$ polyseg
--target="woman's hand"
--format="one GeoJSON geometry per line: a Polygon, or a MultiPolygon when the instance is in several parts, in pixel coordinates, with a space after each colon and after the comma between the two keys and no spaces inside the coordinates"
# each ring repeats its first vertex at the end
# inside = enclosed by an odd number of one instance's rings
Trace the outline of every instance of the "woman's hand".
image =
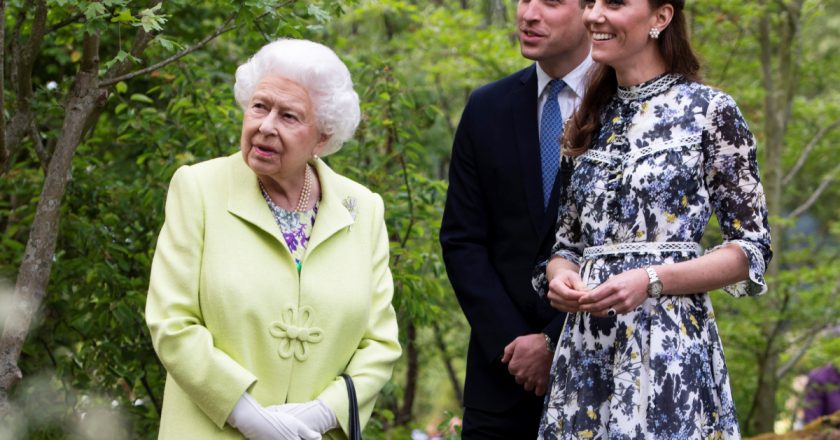
{"type": "Polygon", "coordinates": [[[644,269],[634,269],[609,278],[580,299],[578,307],[580,311],[588,312],[596,316],[608,316],[608,312],[611,308],[619,315],[633,310],[639,305],[644,302],[648,295],[647,290],[649,282],[649,277],[644,269]]]}
{"type": "Polygon", "coordinates": [[[304,403],[290,403],[286,404],[269,406],[266,410],[273,413],[284,413],[289,414],[295,417],[308,427],[323,434],[332,429],[339,427],[339,423],[333,411],[320,400],[315,400],[304,403]]]}
{"type": "Polygon", "coordinates": [[[250,394],[245,392],[235,406],[228,419],[229,424],[239,430],[242,435],[250,440],[318,440],[322,438],[319,432],[314,431],[293,415],[282,412],[271,412],[262,407],[250,394]]]}
{"type": "Polygon", "coordinates": [[[589,294],[589,290],[585,285],[577,272],[570,269],[562,268],[554,271],[554,277],[549,280],[547,297],[551,306],[558,310],[571,313],[580,311],[580,300],[589,294]]]}

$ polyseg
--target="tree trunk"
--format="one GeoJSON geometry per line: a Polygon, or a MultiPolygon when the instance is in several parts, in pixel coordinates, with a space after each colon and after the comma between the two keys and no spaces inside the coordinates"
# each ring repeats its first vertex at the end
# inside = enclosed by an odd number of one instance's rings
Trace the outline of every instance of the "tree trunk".
{"type": "Polygon", "coordinates": [[[17,278],[13,300],[0,340],[0,419],[9,410],[8,398],[12,388],[23,377],[17,363],[28,331],[45,296],[58,235],[61,204],[70,175],[72,159],[81,140],[84,126],[98,106],[104,105],[105,92],[98,88],[98,35],[88,35],[85,40],[85,60],[70,92],[70,97],[65,109],[65,116],[54,154],[50,163],[17,278]]]}
{"type": "MultiPolygon", "coordinates": [[[[794,58],[801,37],[799,32],[803,0],[795,0],[779,11],[773,11],[774,6],[766,1],[761,2],[765,9],[759,20],[758,36],[761,53],[762,79],[765,93],[764,108],[765,119],[764,134],[765,149],[764,153],[763,182],[770,218],[782,218],[784,210],[782,193],[784,141],[790,119],[793,100],[798,84],[797,62],[794,58]],[[783,26],[774,26],[773,19],[777,13],[783,26]],[[776,41],[772,37],[775,32],[780,33],[776,41]]],[[[763,329],[766,339],[765,352],[758,356],[758,381],[752,407],[746,421],[748,432],[754,434],[772,432],[777,412],[775,397],[780,382],[776,374],[780,361],[781,351],[776,349],[784,340],[788,328],[784,312],[789,298],[783,291],[781,296],[772,296],[767,299],[769,307],[782,311],[780,320],[766,323],[763,329]]],[[[771,280],[778,276],[782,267],[785,231],[783,225],[774,223],[771,229],[774,257],[767,269],[766,277],[771,280]]]]}
{"type": "Polygon", "coordinates": [[[5,119],[5,36],[5,0],[0,0],[0,60],[4,60],[0,64],[0,170],[4,169],[10,155],[5,140],[5,132],[6,128],[5,119]]]}
{"type": "Polygon", "coordinates": [[[419,371],[419,355],[417,345],[417,333],[416,328],[413,322],[409,322],[406,329],[407,336],[406,353],[407,359],[406,382],[403,403],[395,417],[395,425],[400,426],[409,423],[412,419],[413,406],[416,394],[419,371]]]}
{"type": "Polygon", "coordinates": [[[437,347],[440,351],[443,363],[444,363],[450,383],[451,384],[457,400],[459,404],[463,404],[463,393],[461,385],[453,366],[452,359],[448,352],[442,333],[436,323],[433,323],[433,329],[437,347]]]}
{"type": "Polygon", "coordinates": [[[778,382],[776,374],[776,370],[778,366],[779,354],[774,350],[770,350],[769,355],[765,358],[759,360],[759,372],[758,385],[754,397],[754,415],[748,419],[748,432],[753,434],[773,432],[775,420],[777,412],[775,401],[776,392],[778,388],[778,382]]]}

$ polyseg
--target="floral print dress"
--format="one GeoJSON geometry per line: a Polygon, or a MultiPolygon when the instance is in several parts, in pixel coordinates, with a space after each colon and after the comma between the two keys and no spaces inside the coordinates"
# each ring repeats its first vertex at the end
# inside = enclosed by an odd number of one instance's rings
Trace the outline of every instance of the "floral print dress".
{"type": "MultiPolygon", "coordinates": [[[[749,279],[724,289],[733,296],[753,296],[767,291],[763,275],[771,254],[766,205],[757,167],[755,141],[734,101],[728,95],[677,75],[662,75],[636,87],[619,89],[602,114],[602,127],[591,149],[574,160],[574,172],[560,208],[553,254],[579,264],[583,280],[591,289],[615,274],[650,265],[671,264],[697,257],[702,252],[698,244],[713,211],[718,218],[726,244],[736,244],[749,259],[749,279]]],[[[556,351],[539,434],[539,439],[740,439],[740,435],[724,355],[708,293],[648,298],[632,312],[602,319],[583,312],[569,314],[556,351]]],[[[534,287],[544,296],[546,287],[544,270],[534,280],[534,287]]]]}
{"type": "Polygon", "coordinates": [[[294,259],[298,273],[300,273],[302,268],[302,263],[315,221],[317,215],[319,202],[318,201],[312,209],[305,211],[292,211],[281,208],[273,202],[265,191],[261,187],[261,192],[269,207],[285,241],[294,259]]]}

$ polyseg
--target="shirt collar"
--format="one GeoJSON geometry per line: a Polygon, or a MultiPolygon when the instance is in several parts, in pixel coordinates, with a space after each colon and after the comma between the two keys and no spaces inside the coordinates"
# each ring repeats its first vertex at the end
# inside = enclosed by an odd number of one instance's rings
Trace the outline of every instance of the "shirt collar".
{"type": "MultiPolygon", "coordinates": [[[[577,97],[582,97],[585,91],[587,73],[593,63],[590,53],[579,65],[561,79],[566,83],[568,88],[574,92],[577,97]]],[[[540,97],[548,84],[553,78],[546,73],[537,62],[536,65],[536,70],[538,82],[537,96],[540,97]]]]}

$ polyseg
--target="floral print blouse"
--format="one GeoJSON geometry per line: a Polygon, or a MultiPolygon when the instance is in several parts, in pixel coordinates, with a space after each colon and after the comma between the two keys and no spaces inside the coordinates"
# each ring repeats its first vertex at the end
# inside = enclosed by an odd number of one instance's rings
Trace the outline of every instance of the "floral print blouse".
{"type": "MultiPolygon", "coordinates": [[[[763,275],[771,256],[767,209],[757,167],[755,141],[734,101],[728,95],[678,75],[666,74],[634,87],[620,88],[601,115],[602,127],[589,151],[574,159],[574,171],[559,210],[554,255],[579,264],[583,280],[591,289],[615,274],[649,265],[670,264],[700,256],[699,242],[712,213],[716,213],[726,244],[735,244],[743,250],[749,261],[749,279],[724,289],[735,297],[757,295],[767,291],[763,275]]],[[[551,372],[551,378],[539,434],[540,439],[569,439],[586,438],[637,439],[740,438],[729,380],[711,301],[707,293],[649,298],[631,312],[601,319],[584,312],[570,314],[560,337],[551,372]]],[[[544,266],[535,275],[534,286],[542,296],[546,291],[544,266]]]]}
{"type": "Polygon", "coordinates": [[[265,191],[261,187],[261,192],[269,207],[281,231],[281,233],[295,261],[298,273],[300,273],[302,266],[302,262],[314,225],[318,210],[318,201],[313,208],[307,211],[292,211],[281,208],[273,202],[265,191]]]}

